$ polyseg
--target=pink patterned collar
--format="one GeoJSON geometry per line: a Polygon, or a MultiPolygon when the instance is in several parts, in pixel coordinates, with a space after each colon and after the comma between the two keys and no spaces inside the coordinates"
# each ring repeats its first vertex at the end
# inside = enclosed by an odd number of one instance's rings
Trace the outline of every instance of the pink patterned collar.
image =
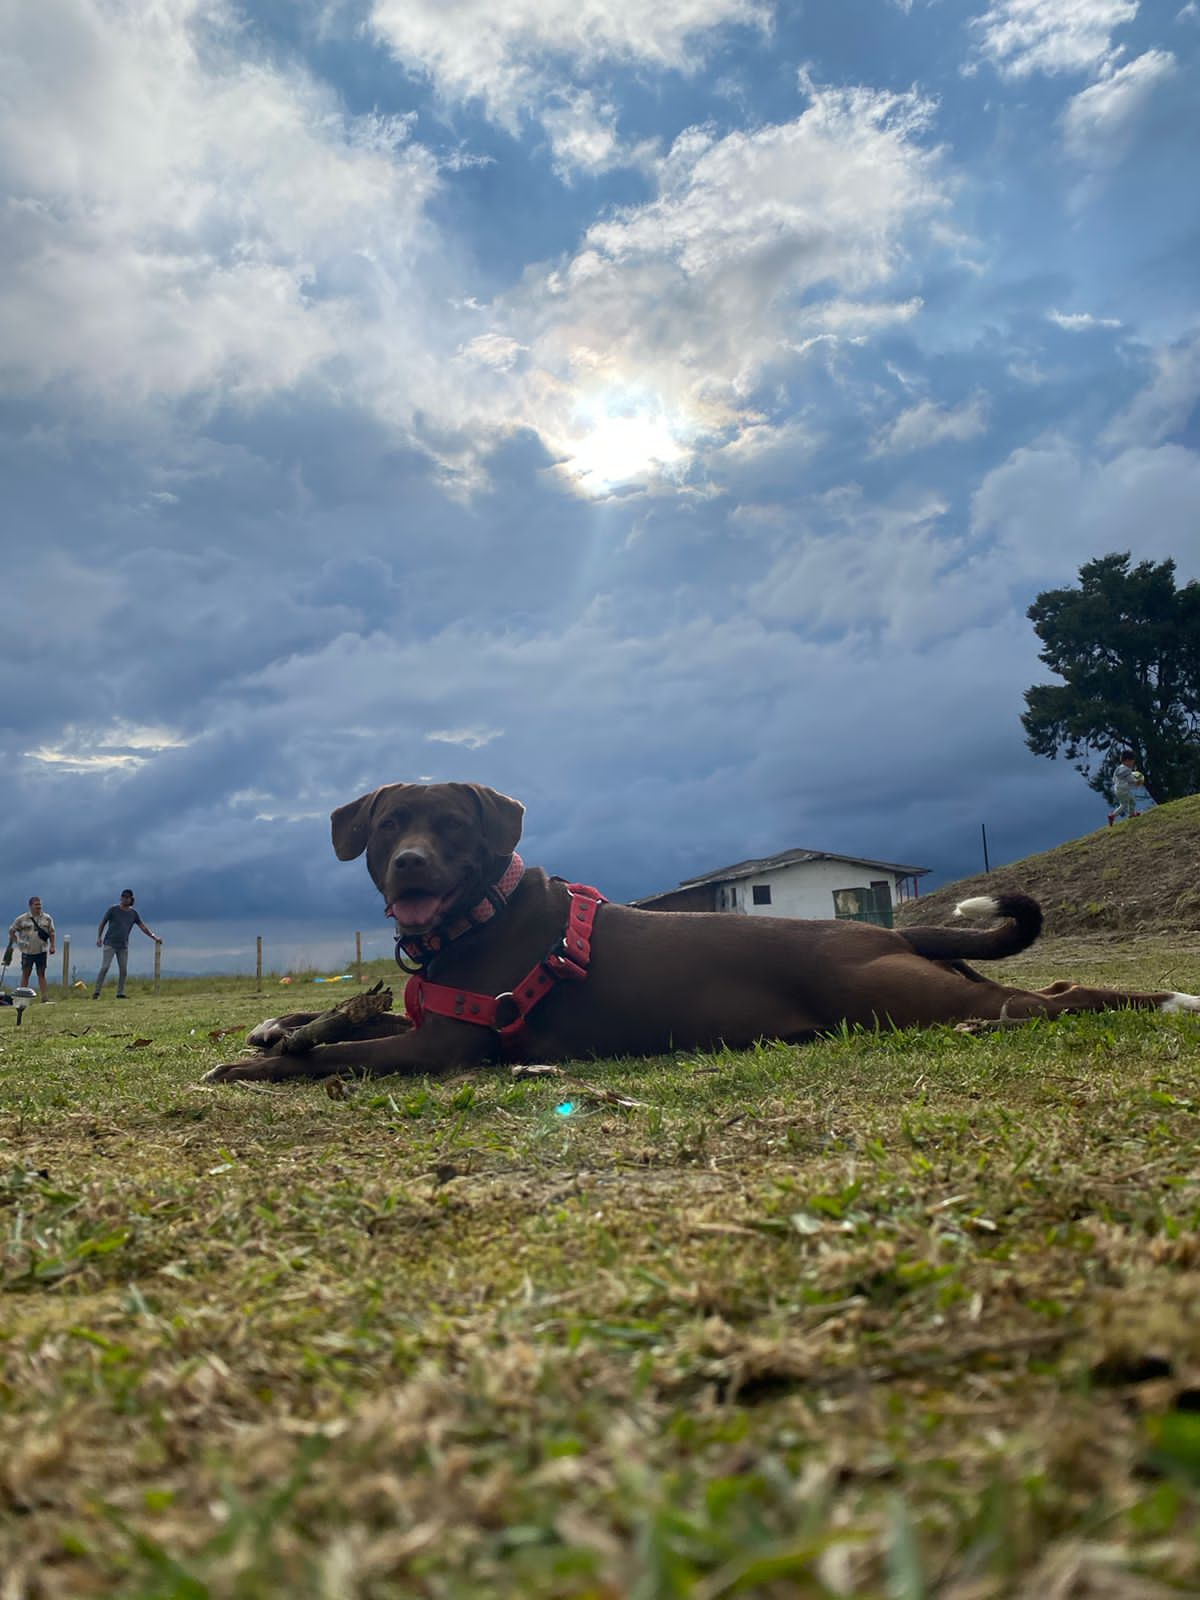
{"type": "Polygon", "coordinates": [[[498,881],[486,891],[485,897],[452,923],[426,934],[406,936],[397,933],[395,941],[397,963],[408,970],[418,970],[424,967],[449,943],[491,920],[506,903],[524,875],[525,867],[521,856],[514,852],[507,867],[498,881]]]}

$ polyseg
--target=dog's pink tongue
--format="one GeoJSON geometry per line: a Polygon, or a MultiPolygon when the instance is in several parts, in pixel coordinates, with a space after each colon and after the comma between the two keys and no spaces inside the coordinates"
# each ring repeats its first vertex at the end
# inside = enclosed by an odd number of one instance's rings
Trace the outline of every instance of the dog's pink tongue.
{"type": "Polygon", "coordinates": [[[441,897],[430,895],[406,895],[399,898],[386,908],[386,915],[395,919],[401,928],[418,929],[426,927],[434,921],[442,905],[441,897]]]}

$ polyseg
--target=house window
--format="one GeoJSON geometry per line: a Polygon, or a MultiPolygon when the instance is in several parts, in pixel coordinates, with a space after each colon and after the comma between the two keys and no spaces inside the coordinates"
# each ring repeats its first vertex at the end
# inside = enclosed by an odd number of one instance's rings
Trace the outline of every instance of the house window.
{"type": "Polygon", "coordinates": [[[771,886],[768,884],[752,885],[752,901],[754,905],[771,905],[771,886]]]}

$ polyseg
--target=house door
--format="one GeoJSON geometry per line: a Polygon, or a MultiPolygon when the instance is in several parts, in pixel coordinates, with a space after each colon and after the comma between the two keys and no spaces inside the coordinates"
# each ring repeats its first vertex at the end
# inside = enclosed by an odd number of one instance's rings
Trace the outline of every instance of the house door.
{"type": "Polygon", "coordinates": [[[894,924],[891,888],[887,880],[878,880],[866,885],[832,891],[837,919],[862,921],[889,928],[894,924]]]}

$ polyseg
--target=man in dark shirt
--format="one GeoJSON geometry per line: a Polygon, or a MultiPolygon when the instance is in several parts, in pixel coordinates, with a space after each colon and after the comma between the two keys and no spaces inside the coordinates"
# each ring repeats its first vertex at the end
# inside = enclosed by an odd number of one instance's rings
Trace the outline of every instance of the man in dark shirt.
{"type": "Polygon", "coordinates": [[[111,906],[105,912],[98,927],[97,946],[103,948],[103,955],[92,998],[98,999],[114,956],[118,965],[118,984],[116,998],[124,999],[127,974],[129,933],[135,925],[159,945],[162,940],[148,928],[134,908],[134,892],[127,889],[121,892],[119,904],[111,906]]]}

